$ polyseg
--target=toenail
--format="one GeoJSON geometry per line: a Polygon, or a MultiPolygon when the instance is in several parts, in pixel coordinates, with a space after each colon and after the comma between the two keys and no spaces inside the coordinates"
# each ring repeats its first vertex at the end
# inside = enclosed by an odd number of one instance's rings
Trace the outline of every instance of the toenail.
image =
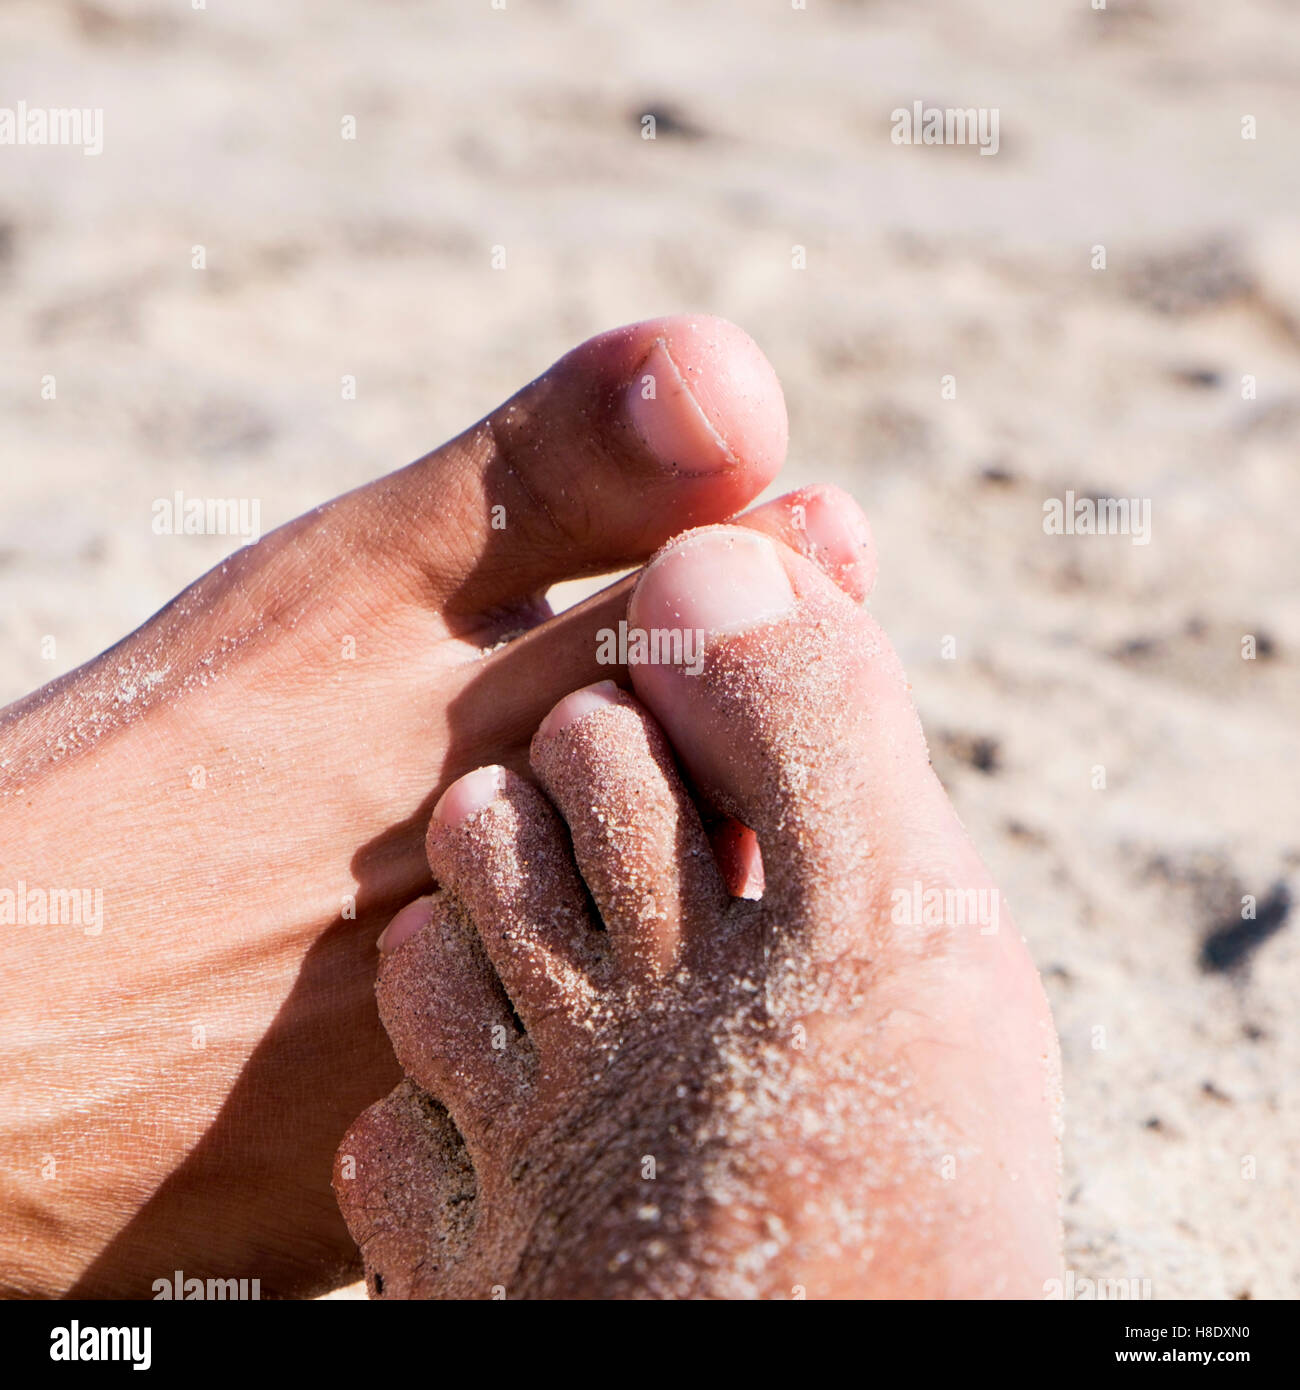
{"type": "Polygon", "coordinates": [[[493,765],[476,769],[458,779],[445,791],[435,806],[432,819],[443,826],[452,826],[460,823],[493,802],[505,787],[505,768],[493,765]]]}
{"type": "Polygon", "coordinates": [[[377,945],[380,952],[391,952],[420,931],[431,919],[433,898],[425,897],[408,904],[396,914],[378,938],[377,945]]]}
{"type": "Polygon", "coordinates": [[[620,694],[617,686],[612,680],[605,680],[575,691],[561,699],[541,722],[537,732],[537,737],[547,737],[557,734],[593,711],[620,703],[620,694]]]}
{"type": "Polygon", "coordinates": [[[771,542],[755,533],[729,529],[714,529],[689,536],[664,552],[647,567],[629,604],[629,622],[638,629],[654,633],[677,630],[718,634],[743,630],[783,616],[794,607],[795,595],[780,559],[771,542]]]}
{"type": "Polygon", "coordinates": [[[629,421],[649,451],[665,466],[688,474],[713,473],[735,465],[735,456],[704,410],[668,352],[664,340],[658,339],[635,373],[626,391],[625,407],[629,421]]]}
{"type": "Polygon", "coordinates": [[[841,571],[855,569],[866,562],[871,550],[871,533],[865,516],[853,501],[842,494],[815,493],[802,499],[802,512],[796,514],[796,527],[801,521],[803,531],[809,543],[818,552],[824,568],[832,566],[841,571]]]}

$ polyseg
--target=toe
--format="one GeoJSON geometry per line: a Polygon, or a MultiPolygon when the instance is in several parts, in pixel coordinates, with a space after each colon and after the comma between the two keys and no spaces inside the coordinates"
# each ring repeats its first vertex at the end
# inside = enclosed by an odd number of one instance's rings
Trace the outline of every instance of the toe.
{"type": "Polygon", "coordinates": [[[381,537],[391,560],[403,565],[448,612],[470,615],[525,603],[557,580],[631,566],[682,528],[724,518],[739,510],[773,478],[784,457],[788,432],[783,397],[771,365],[748,336],[724,319],[675,317],[631,325],[588,340],[473,428],[415,464],[354,495],[350,504],[368,513],[363,531],[381,537]]]}
{"type": "Polygon", "coordinates": [[[442,892],[403,908],[381,939],[385,948],[376,988],[381,1017],[403,1070],[447,1107],[471,1147],[485,1144],[496,1125],[508,1125],[534,1069],[534,1056],[474,929],[459,905],[442,892]]]}
{"type": "Polygon", "coordinates": [[[364,1256],[367,1288],[372,1298],[408,1299],[438,1296],[470,1247],[476,1216],[476,1178],[464,1144],[445,1109],[408,1080],[361,1115],[352,1125],[339,1148],[334,1161],[333,1186],[349,1231],[364,1256]]]}
{"type": "Polygon", "coordinates": [[[709,828],[709,836],[715,857],[730,895],[737,898],[760,899],[763,895],[764,881],[761,857],[754,831],[728,815],[709,828]]]}
{"type": "Polygon", "coordinates": [[[632,674],[637,693],[657,717],[694,780],[717,804],[756,832],[762,854],[765,901],[782,920],[815,930],[821,950],[840,950],[862,920],[888,924],[888,895],[911,866],[955,883],[983,871],[929,767],[927,750],[899,662],[872,620],[814,565],[781,544],[735,527],[713,527],[685,537],[654,559],[638,583],[629,608],[629,626],[643,632],[700,632],[705,656],[699,675],[669,663],[635,665],[632,674]]]}
{"type": "MultiPolygon", "coordinates": [[[[457,745],[466,750],[465,760],[446,769],[451,777],[489,757],[501,757],[501,747],[525,749],[544,714],[574,688],[608,678],[625,679],[623,667],[609,664],[604,638],[624,621],[635,578],[629,576],[542,624],[526,630],[476,664],[465,696],[455,706],[457,745]]],[[[818,565],[850,597],[861,602],[870,590],[876,570],[875,550],[867,520],[852,498],[837,488],[819,484],[772,500],[735,519],[736,524],[777,538],[818,565]]]]}
{"type": "Polygon", "coordinates": [[[866,516],[851,495],[832,485],[818,484],[789,493],[751,510],[736,523],[774,537],[818,566],[846,595],[859,602],[866,599],[874,583],[877,567],[877,555],[873,536],[866,516]]]}
{"type": "Polygon", "coordinates": [[[676,967],[687,943],[707,941],[707,926],[717,922],[727,897],[697,810],[680,778],[666,740],[650,714],[608,680],[566,696],[543,721],[532,744],[532,766],[567,822],[577,863],[609,933],[618,968],[624,976],[642,980],[662,978],[676,967]]]}
{"type": "Polygon", "coordinates": [[[589,918],[587,899],[573,864],[565,827],[540,791],[506,769],[494,766],[477,769],[451,785],[436,805],[425,842],[430,866],[439,883],[461,903],[474,922],[485,952],[546,1064],[559,1064],[565,1052],[563,1031],[573,1028],[589,1011],[601,970],[602,940],[589,918]]]}

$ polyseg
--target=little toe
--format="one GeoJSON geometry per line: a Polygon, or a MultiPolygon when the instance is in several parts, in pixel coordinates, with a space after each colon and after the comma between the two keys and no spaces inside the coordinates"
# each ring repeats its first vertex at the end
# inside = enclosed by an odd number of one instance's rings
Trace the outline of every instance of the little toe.
{"type": "Polygon", "coordinates": [[[413,1299],[435,1297],[446,1291],[447,1281],[470,1249],[478,1214],[476,1177],[463,1141],[445,1108],[407,1080],[357,1118],[340,1144],[334,1161],[333,1188],[352,1237],[362,1252],[369,1295],[379,1299],[413,1299]]]}

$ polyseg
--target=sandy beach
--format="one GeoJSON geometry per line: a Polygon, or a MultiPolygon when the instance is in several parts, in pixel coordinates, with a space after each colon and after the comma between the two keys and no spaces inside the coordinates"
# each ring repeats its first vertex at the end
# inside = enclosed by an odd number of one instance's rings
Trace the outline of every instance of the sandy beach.
{"type": "Polygon", "coordinates": [[[1300,876],[1300,549],[1296,449],[1300,410],[1300,12],[1275,0],[1110,0],[1105,10],[1021,0],[781,4],[669,0],[636,10],[597,0],[457,4],[209,3],[16,0],[0,10],[0,103],[103,109],[103,149],[0,148],[0,640],[0,704],[90,660],[232,549],[232,537],[156,534],[156,503],[182,495],[257,499],[262,532],[417,456],[467,425],[581,339],[611,325],[670,311],[723,314],[751,332],[782,376],[791,422],[790,458],[774,492],[823,479],[850,489],[872,517],[882,560],[872,608],[906,662],[937,768],[1011,904],[1045,978],[1062,1041],[1067,1105],[1065,1208],[1068,1265],[1079,1278],[1148,1280],[1153,1297],[1286,1298],[1300,1296],[1297,910],[1300,876]],[[894,143],[890,114],[913,103],[998,110],[999,150],[894,143]],[[1043,504],[1128,498],[1147,534],[1049,535],[1043,504]]]}

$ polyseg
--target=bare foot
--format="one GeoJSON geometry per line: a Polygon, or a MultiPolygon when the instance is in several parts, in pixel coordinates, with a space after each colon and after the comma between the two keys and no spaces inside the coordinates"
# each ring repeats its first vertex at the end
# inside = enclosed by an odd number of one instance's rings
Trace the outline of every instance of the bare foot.
{"type": "MultiPolygon", "coordinates": [[[[0,715],[0,790],[5,816],[0,887],[101,891],[99,932],[74,926],[0,925],[6,953],[0,979],[0,1288],[9,1293],[144,1294],[159,1276],[259,1277],[264,1294],[307,1293],[338,1282],[357,1258],[328,1187],[332,1155],[349,1121],[399,1076],[373,1008],[374,936],[396,909],[431,885],[422,842],[436,791],[486,759],[526,767],[528,740],[544,712],[569,688],[602,675],[594,636],[627,602],[617,593],[548,623],[544,592],[556,580],[637,564],[683,527],[730,516],[772,479],[785,453],[785,411],[771,367],[741,330],[716,320],[675,318],[620,329],[584,344],[478,425],[422,460],[293,522],[222,564],[114,649],[0,715]]],[[[785,514],[766,509],[752,523],[780,528],[785,514]]]]}
{"type": "Polygon", "coordinates": [[[760,536],[721,526],[690,534],[661,553],[639,580],[628,613],[634,631],[706,633],[700,674],[670,663],[635,666],[636,700],[607,683],[570,694],[543,721],[532,744],[532,768],[546,795],[505,768],[477,769],[441,797],[427,844],[439,892],[404,909],[385,934],[379,1006],[407,1079],[355,1124],[336,1158],[335,1189],[364,1256],[371,1293],[382,1297],[743,1296],[1039,1296],[1059,1267],[1057,1047],[1047,1004],[1024,945],[933,773],[899,662],[870,618],[801,556],[760,536]],[[760,901],[729,895],[669,744],[704,799],[756,831],[766,881],[760,901]]]}

